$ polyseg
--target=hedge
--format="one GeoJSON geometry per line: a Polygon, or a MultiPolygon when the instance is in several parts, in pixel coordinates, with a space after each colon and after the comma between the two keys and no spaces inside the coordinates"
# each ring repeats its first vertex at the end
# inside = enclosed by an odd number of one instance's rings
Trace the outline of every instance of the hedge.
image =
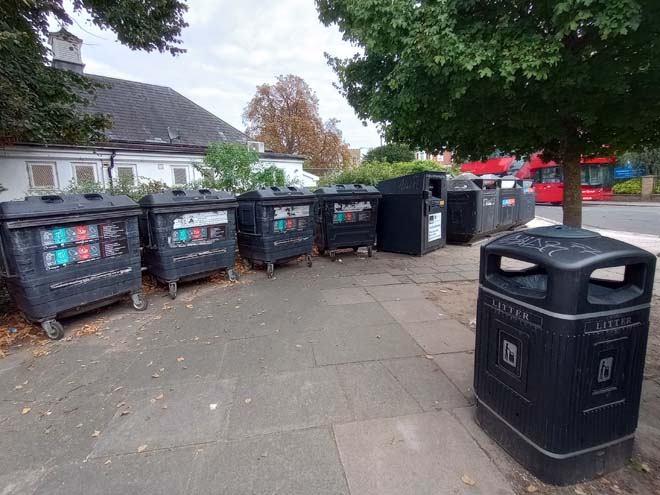
{"type": "MultiPolygon", "coordinates": [[[[616,194],[641,195],[641,178],[635,178],[613,185],[613,192],[616,194]]],[[[656,178],[655,186],[654,191],[655,194],[660,194],[660,178],[656,178]]]]}
{"type": "Polygon", "coordinates": [[[321,178],[318,185],[322,187],[334,184],[356,184],[377,185],[380,181],[392,178],[424,171],[431,170],[443,171],[453,174],[461,173],[456,169],[434,161],[412,161],[410,162],[398,162],[394,163],[378,162],[366,162],[356,167],[338,171],[321,178]]]}

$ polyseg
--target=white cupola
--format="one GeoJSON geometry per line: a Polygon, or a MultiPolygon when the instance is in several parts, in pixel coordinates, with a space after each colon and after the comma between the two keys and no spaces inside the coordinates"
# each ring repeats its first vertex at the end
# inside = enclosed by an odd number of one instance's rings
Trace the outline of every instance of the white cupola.
{"type": "Polygon", "coordinates": [[[61,30],[49,34],[49,42],[52,48],[53,59],[52,60],[52,66],[60,69],[69,70],[83,75],[84,65],[82,61],[81,48],[83,41],[63,28],[59,29],[61,30]]]}

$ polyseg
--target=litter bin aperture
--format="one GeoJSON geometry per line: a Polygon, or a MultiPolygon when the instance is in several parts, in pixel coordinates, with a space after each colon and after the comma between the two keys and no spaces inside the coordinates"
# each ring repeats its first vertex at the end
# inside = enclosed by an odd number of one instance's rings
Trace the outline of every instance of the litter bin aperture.
{"type": "Polygon", "coordinates": [[[376,187],[382,194],[378,217],[377,244],[379,250],[420,256],[446,245],[446,219],[447,179],[445,172],[426,171],[418,173],[386,180],[379,183],[376,187]]]}
{"type": "Polygon", "coordinates": [[[447,193],[447,237],[449,242],[466,243],[493,232],[496,230],[498,221],[498,179],[478,177],[469,173],[465,173],[448,180],[447,193]]]}
{"type": "Polygon", "coordinates": [[[475,366],[475,386],[478,422],[486,432],[524,466],[543,481],[563,485],[582,481],[623,466],[631,453],[638,416],[649,322],[649,312],[656,260],[652,254],[631,245],[585,230],[554,226],[533,229],[504,236],[489,243],[481,248],[480,284],[477,315],[475,366]]]}
{"type": "Polygon", "coordinates": [[[315,195],[305,189],[291,186],[275,186],[244,193],[237,197],[239,206],[238,213],[238,239],[239,251],[244,261],[249,264],[256,262],[266,265],[268,277],[273,277],[275,264],[287,262],[304,255],[308,266],[312,266],[312,255],[314,236],[314,225],[312,216],[315,195]]]}
{"type": "Polygon", "coordinates": [[[519,211],[521,200],[521,185],[519,179],[513,176],[505,176],[499,179],[500,186],[499,190],[500,194],[499,201],[499,213],[498,230],[504,230],[509,229],[517,224],[519,219],[519,211]]]}
{"type": "Polygon", "coordinates": [[[170,296],[174,299],[177,293],[178,282],[205,277],[218,270],[226,270],[228,278],[232,281],[237,280],[234,268],[236,245],[236,215],[237,203],[233,194],[223,191],[201,189],[197,190],[173,190],[145,196],[140,201],[143,211],[140,221],[145,264],[148,270],[162,283],[168,284],[170,296]]]}
{"type": "Polygon", "coordinates": [[[328,252],[331,258],[335,258],[336,249],[367,247],[369,257],[372,257],[372,249],[376,240],[377,214],[381,194],[375,187],[359,184],[340,184],[322,188],[316,190],[315,234],[316,244],[321,252],[328,252]]]}
{"type": "Polygon", "coordinates": [[[141,296],[141,268],[138,226],[139,206],[128,197],[102,194],[52,195],[27,197],[22,201],[0,203],[0,216],[2,268],[11,297],[29,321],[40,323],[51,339],[60,339],[64,334],[63,326],[57,321],[57,317],[93,309],[110,303],[127,294],[131,295],[135,309],[145,311],[148,302],[141,296]]]}
{"type": "Polygon", "coordinates": [[[529,179],[518,180],[521,185],[521,199],[518,223],[522,225],[526,224],[535,218],[535,211],[536,197],[533,185],[533,180],[529,179]]]}

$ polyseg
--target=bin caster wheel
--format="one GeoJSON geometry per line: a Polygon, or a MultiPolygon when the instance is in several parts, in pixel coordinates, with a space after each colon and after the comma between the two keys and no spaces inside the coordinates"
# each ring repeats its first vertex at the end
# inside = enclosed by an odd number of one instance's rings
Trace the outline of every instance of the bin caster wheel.
{"type": "Polygon", "coordinates": [[[267,276],[269,279],[273,278],[274,274],[274,263],[269,262],[268,264],[267,262],[267,276]]]}
{"type": "Polygon", "coordinates": [[[169,292],[169,295],[172,300],[176,299],[178,286],[177,287],[177,282],[169,282],[168,288],[169,292]]]}
{"type": "Polygon", "coordinates": [[[230,282],[236,282],[238,279],[238,273],[233,269],[228,269],[226,273],[227,277],[230,282]]]}
{"type": "Polygon", "coordinates": [[[306,254],[308,255],[305,255],[305,260],[307,264],[307,266],[311,268],[313,265],[312,257],[310,254],[306,254]]]}
{"type": "Polygon", "coordinates": [[[254,265],[253,264],[252,260],[246,258],[242,260],[244,265],[247,270],[252,270],[254,265]]]}
{"type": "Polygon", "coordinates": [[[51,320],[40,323],[44,330],[49,338],[53,340],[61,340],[64,336],[64,329],[61,323],[56,320],[51,320]]]}
{"type": "Polygon", "coordinates": [[[367,251],[368,256],[370,259],[373,255],[373,248],[372,246],[368,246],[367,251]]]}
{"type": "Polygon", "coordinates": [[[145,311],[148,307],[148,301],[144,298],[142,294],[138,293],[139,294],[132,294],[131,297],[134,309],[138,311],[145,311]]]}
{"type": "Polygon", "coordinates": [[[329,253],[330,259],[333,261],[337,260],[336,259],[336,251],[334,250],[330,250],[329,253]]]}

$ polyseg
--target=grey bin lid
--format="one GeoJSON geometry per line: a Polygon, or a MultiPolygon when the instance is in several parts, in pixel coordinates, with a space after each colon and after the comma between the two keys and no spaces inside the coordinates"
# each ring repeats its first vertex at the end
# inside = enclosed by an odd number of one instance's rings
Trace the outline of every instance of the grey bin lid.
{"type": "Polygon", "coordinates": [[[300,199],[304,203],[310,203],[315,201],[315,195],[311,192],[304,188],[300,188],[292,186],[271,186],[271,187],[250,191],[242,194],[237,197],[237,201],[263,201],[274,202],[283,201],[290,202],[290,200],[300,199]]]}
{"type": "Polygon", "coordinates": [[[318,196],[346,196],[348,195],[363,196],[381,197],[381,194],[376,187],[362,184],[338,184],[320,188],[313,192],[318,196]]]}
{"type": "Polygon", "coordinates": [[[236,199],[234,195],[230,192],[205,189],[189,190],[174,189],[174,190],[165,191],[160,193],[150,194],[141,198],[139,202],[140,206],[147,208],[153,207],[196,205],[215,205],[225,203],[235,203],[236,199]]]}
{"type": "Polygon", "coordinates": [[[539,227],[525,230],[524,233],[542,237],[548,237],[564,239],[584,239],[600,237],[602,235],[596,232],[584,229],[566,226],[567,225],[555,225],[551,226],[539,227]]]}
{"type": "Polygon", "coordinates": [[[127,196],[123,195],[116,196],[98,193],[78,195],[56,195],[30,196],[21,201],[12,201],[0,203],[0,220],[17,220],[56,217],[78,214],[93,215],[94,213],[123,212],[134,214],[139,214],[140,210],[139,205],[127,196]]]}

